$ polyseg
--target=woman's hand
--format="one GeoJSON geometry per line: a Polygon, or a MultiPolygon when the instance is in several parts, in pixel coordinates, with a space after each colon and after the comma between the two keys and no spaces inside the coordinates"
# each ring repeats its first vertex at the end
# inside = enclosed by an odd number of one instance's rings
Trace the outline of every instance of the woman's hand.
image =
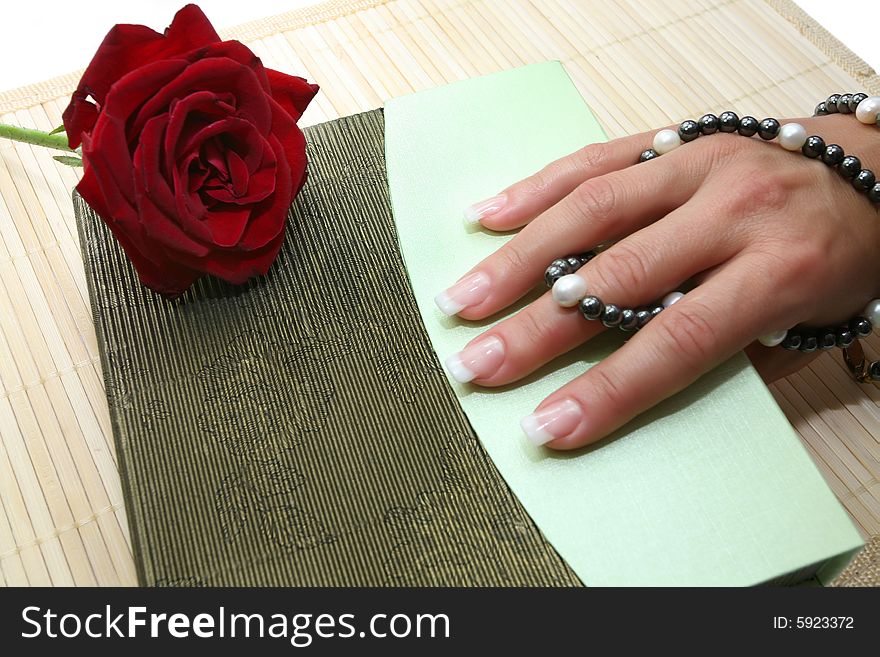
{"type": "MultiPolygon", "coordinates": [[[[677,392],[744,347],[766,381],[798,369],[815,356],[756,344],[756,337],[803,323],[819,327],[848,320],[880,293],[880,212],[833,169],[820,162],[782,149],[778,143],[731,134],[707,135],[648,162],[632,164],[652,142],[654,132],[585,147],[469,210],[465,216],[491,230],[523,230],[437,298],[442,311],[476,321],[503,310],[542,282],[545,268],[555,258],[586,251],[604,242],[616,242],[576,273],[587,281],[589,294],[626,308],[650,304],[691,278],[696,286],[632,337],[615,353],[544,400],[521,425],[534,442],[558,449],[573,449],[600,439],[635,416],[677,392]]],[[[605,330],[599,322],[586,322],[577,309],[559,307],[548,292],[523,310],[485,332],[447,361],[453,376],[485,387],[512,383],[605,330]]],[[[880,129],[859,124],[852,116],[835,115],[812,119],[797,119],[808,131],[859,156],[868,168],[880,169],[880,129]]]]}

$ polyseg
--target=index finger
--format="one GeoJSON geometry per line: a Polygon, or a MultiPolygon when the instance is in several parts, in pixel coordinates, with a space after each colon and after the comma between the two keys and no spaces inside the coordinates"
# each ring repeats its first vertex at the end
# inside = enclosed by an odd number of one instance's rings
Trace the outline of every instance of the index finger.
{"type": "Polygon", "coordinates": [[[642,133],[607,142],[591,144],[555,161],[528,177],[508,187],[495,196],[473,204],[464,210],[464,221],[469,224],[479,224],[492,230],[507,231],[521,227],[560,201],[586,180],[628,167],[636,162],[642,150],[651,145],[652,133],[642,133]]]}

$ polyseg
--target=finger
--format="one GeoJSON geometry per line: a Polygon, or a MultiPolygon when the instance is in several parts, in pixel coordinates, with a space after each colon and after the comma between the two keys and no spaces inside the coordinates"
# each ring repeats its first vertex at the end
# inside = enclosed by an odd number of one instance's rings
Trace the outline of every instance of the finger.
{"type": "Polygon", "coordinates": [[[464,212],[465,222],[471,224],[479,223],[492,230],[505,231],[521,227],[564,198],[585,180],[625,168],[635,163],[639,154],[651,141],[650,133],[642,133],[604,143],[591,144],[551,163],[536,173],[510,186],[497,195],[469,206],[464,212]]]}
{"type": "Polygon", "coordinates": [[[603,438],[639,414],[679,391],[744,347],[770,323],[778,322],[781,310],[771,309],[760,300],[774,298],[770,276],[755,276],[756,258],[741,256],[731,262],[722,273],[688,293],[682,300],[665,310],[632,339],[603,361],[547,398],[534,413],[522,421],[523,429],[532,441],[556,449],[573,449],[603,438]]]}
{"type": "Polygon", "coordinates": [[[776,347],[767,347],[755,341],[744,350],[764,382],[768,384],[785,377],[799,370],[811,362],[823,352],[817,351],[811,353],[805,353],[798,351],[792,351],[776,347]]]}
{"type": "MultiPolygon", "coordinates": [[[[609,248],[582,268],[575,276],[584,281],[587,292],[619,305],[633,307],[654,302],[696,274],[732,257],[740,247],[738,240],[715,228],[716,223],[711,215],[707,216],[701,205],[687,204],[664,219],[641,230],[609,248]],[[682,234],[688,234],[688,239],[681,239],[682,234]]],[[[453,377],[462,382],[473,381],[479,385],[492,386],[503,385],[519,379],[604,330],[600,322],[586,321],[576,308],[562,308],[549,292],[473,341],[446,361],[453,377]]]]}
{"type": "Polygon", "coordinates": [[[435,301],[445,314],[457,314],[466,319],[482,319],[510,305],[532,289],[543,276],[544,270],[552,259],[588,249],[600,243],[625,236],[653,222],[683,204],[696,192],[708,171],[704,158],[678,156],[684,149],[679,149],[660,158],[589,180],[578,187],[562,201],[530,223],[516,236],[474,268],[454,285],[437,296],[435,301]]]}

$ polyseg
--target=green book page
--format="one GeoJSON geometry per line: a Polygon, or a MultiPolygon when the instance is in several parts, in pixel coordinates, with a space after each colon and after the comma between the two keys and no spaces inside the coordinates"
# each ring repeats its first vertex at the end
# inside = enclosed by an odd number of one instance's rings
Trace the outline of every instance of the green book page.
{"type": "MultiPolygon", "coordinates": [[[[793,430],[744,355],[739,355],[599,445],[573,453],[557,453],[528,444],[518,424],[544,397],[603,358],[620,344],[620,335],[609,332],[518,384],[497,390],[452,383],[466,414],[499,470],[546,536],[586,585],[752,585],[837,557],[824,574],[826,579],[863,542],[849,518],[823,480],[793,430]]],[[[548,62],[466,81],[392,100],[386,106],[386,146],[389,183],[401,248],[425,327],[441,361],[491,325],[444,317],[433,303],[433,297],[511,236],[465,229],[461,220],[462,209],[585,144],[605,140],[604,134],[559,63],[548,62]]]]}

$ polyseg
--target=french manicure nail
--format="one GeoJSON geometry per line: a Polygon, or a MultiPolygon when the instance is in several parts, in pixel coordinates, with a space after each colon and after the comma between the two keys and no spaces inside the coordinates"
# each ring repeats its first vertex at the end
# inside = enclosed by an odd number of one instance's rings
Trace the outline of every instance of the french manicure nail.
{"type": "Polygon", "coordinates": [[[504,343],[496,336],[488,336],[484,338],[479,338],[468,345],[461,351],[454,354],[447,358],[445,362],[447,369],[455,380],[461,383],[467,383],[477,378],[486,378],[493,375],[500,367],[504,358],[504,343]]]}
{"type": "Polygon", "coordinates": [[[575,430],[583,418],[583,412],[580,404],[572,399],[564,399],[539,410],[524,418],[521,422],[521,427],[528,438],[534,445],[539,446],[556,439],[563,438],[575,430]]]}
{"type": "Polygon", "coordinates": [[[472,225],[478,223],[484,218],[491,216],[501,210],[507,202],[507,196],[504,194],[500,194],[474,204],[468,207],[464,211],[464,220],[467,225],[472,225]]]}
{"type": "Polygon", "coordinates": [[[464,277],[452,286],[435,297],[435,303],[444,314],[451,316],[456,314],[467,307],[481,303],[488,296],[490,283],[488,275],[482,272],[475,272],[464,277]]]}

